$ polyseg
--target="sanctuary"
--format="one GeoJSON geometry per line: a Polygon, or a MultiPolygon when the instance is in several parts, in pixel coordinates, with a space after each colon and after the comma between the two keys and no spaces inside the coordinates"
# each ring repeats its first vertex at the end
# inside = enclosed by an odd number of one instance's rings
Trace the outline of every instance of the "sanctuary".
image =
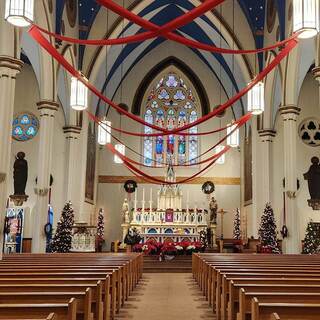
{"type": "Polygon", "coordinates": [[[176,177],[174,169],[172,165],[168,165],[165,180],[168,184],[161,186],[157,193],[157,206],[153,207],[152,193],[152,189],[150,189],[149,207],[146,207],[145,190],[143,189],[142,194],[141,207],[138,208],[137,192],[135,192],[134,202],[134,206],[131,211],[131,216],[129,213],[129,206],[126,198],[123,207],[123,240],[130,228],[136,228],[145,242],[149,240],[154,240],[158,242],[167,242],[196,241],[200,241],[200,232],[206,230],[207,226],[208,210],[200,208],[189,208],[189,193],[187,196],[186,208],[182,208],[183,193],[180,187],[176,182],[176,177]]]}

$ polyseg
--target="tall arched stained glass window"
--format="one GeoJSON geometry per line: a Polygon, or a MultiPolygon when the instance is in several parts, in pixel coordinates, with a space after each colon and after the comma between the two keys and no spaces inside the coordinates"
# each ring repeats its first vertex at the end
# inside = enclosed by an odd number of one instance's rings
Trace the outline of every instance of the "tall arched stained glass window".
{"type": "MultiPolygon", "coordinates": [[[[185,78],[175,71],[168,71],[159,76],[151,86],[145,96],[146,102],[144,117],[145,121],[170,130],[181,127],[198,119],[198,99],[191,85],[187,86],[185,78]]],[[[177,164],[183,164],[188,161],[197,162],[198,150],[198,136],[168,135],[170,136],[145,137],[143,147],[144,165],[156,165],[161,166],[170,158],[177,164]],[[154,159],[155,163],[151,160],[154,159]]],[[[145,125],[144,133],[153,133],[152,129],[145,125]]],[[[196,126],[189,129],[189,133],[197,133],[198,128],[196,126]]]]}

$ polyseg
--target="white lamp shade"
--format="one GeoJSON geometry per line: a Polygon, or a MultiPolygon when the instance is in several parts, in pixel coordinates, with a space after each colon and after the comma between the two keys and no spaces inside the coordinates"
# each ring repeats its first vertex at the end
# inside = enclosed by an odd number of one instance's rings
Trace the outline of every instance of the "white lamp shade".
{"type": "Polygon", "coordinates": [[[88,90],[86,86],[80,81],[75,77],[71,77],[71,88],[70,105],[72,109],[79,111],[85,110],[87,108],[88,104],[88,90]]]}
{"type": "Polygon", "coordinates": [[[319,4],[319,0],[293,0],[293,32],[300,32],[299,38],[304,39],[314,37],[320,30],[320,24],[319,20],[320,16],[319,9],[320,9],[319,4]]]}
{"type": "MultiPolygon", "coordinates": [[[[116,150],[123,155],[125,155],[125,146],[122,144],[116,144],[115,147],[116,150]]],[[[123,161],[118,155],[114,155],[114,162],[117,164],[122,164],[123,162],[123,161]]]]}
{"type": "MultiPolygon", "coordinates": [[[[224,164],[225,162],[225,153],[223,153],[216,161],[215,163],[218,164],[224,164]]],[[[215,154],[218,154],[224,150],[225,146],[219,145],[215,148],[215,154]]]]}
{"type": "Polygon", "coordinates": [[[6,0],[5,7],[5,20],[6,20],[13,25],[19,27],[26,27],[30,25],[33,21],[34,13],[34,0],[6,0]]]}
{"type": "Polygon", "coordinates": [[[106,144],[111,142],[111,122],[106,120],[106,118],[103,118],[100,122],[98,128],[98,144],[102,145],[106,145],[106,144]]]}
{"type": "Polygon", "coordinates": [[[264,83],[260,80],[248,93],[248,112],[251,112],[256,115],[263,113],[265,107],[264,98],[264,83]]]}
{"type": "Polygon", "coordinates": [[[237,128],[237,124],[236,124],[229,126],[227,129],[227,145],[233,148],[235,148],[239,146],[239,128],[237,128]]]}

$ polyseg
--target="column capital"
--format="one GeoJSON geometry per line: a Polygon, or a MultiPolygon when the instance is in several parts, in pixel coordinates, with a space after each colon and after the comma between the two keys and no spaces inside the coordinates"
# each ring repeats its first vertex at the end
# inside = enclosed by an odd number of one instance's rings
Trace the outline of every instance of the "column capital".
{"type": "Polygon", "coordinates": [[[16,72],[20,72],[24,64],[23,61],[20,60],[9,56],[6,56],[0,55],[0,68],[5,68],[15,70],[16,72]]]}
{"type": "Polygon", "coordinates": [[[71,126],[67,126],[63,127],[63,130],[66,135],[67,140],[68,138],[72,138],[77,139],[79,135],[81,132],[81,127],[77,126],[69,125],[71,126]]]}
{"type": "Polygon", "coordinates": [[[37,101],[37,105],[39,112],[40,110],[41,115],[51,115],[55,113],[59,108],[59,104],[56,102],[48,100],[42,100],[38,102],[37,101]]]}
{"type": "Polygon", "coordinates": [[[318,66],[312,69],[312,74],[315,80],[320,81],[320,66],[318,66]]]}
{"type": "Polygon", "coordinates": [[[273,139],[276,135],[276,131],[272,129],[262,129],[264,130],[259,130],[258,133],[263,143],[264,142],[273,142],[273,139]]]}
{"type": "Polygon", "coordinates": [[[281,106],[279,109],[280,113],[284,120],[292,120],[296,121],[297,116],[300,114],[301,109],[298,107],[294,105],[284,105],[286,106],[281,106]]]}

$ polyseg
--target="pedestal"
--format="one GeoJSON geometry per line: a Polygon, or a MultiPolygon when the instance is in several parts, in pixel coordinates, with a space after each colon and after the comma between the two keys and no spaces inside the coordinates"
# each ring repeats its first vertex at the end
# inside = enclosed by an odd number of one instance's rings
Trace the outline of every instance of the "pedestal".
{"type": "Polygon", "coordinates": [[[24,202],[26,202],[29,196],[27,195],[11,195],[9,196],[10,200],[14,203],[14,205],[18,207],[18,206],[22,206],[24,202]]]}
{"type": "Polygon", "coordinates": [[[130,224],[126,223],[125,223],[121,224],[121,225],[123,232],[122,239],[122,243],[124,243],[124,241],[130,227],[130,224]]]}

